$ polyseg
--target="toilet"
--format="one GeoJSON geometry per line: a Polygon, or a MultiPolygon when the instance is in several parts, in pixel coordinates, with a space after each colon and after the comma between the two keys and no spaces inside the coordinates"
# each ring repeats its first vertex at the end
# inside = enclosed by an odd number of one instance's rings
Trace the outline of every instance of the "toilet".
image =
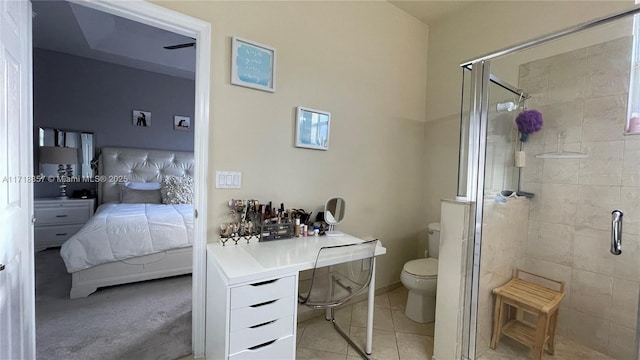
{"type": "MultiPolygon", "coordinates": [[[[436,294],[438,267],[438,261],[440,237],[440,223],[432,223],[428,225],[428,257],[408,261],[404,266],[401,275],[401,283],[409,290],[405,313],[408,318],[419,323],[429,323],[435,321],[436,294]]],[[[423,257],[425,252],[420,252],[423,257]]]]}

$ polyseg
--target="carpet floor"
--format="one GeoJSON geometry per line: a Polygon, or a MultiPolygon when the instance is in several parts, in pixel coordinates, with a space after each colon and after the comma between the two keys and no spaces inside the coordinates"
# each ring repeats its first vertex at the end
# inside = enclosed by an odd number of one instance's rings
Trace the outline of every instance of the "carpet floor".
{"type": "Polygon", "coordinates": [[[191,353],[191,309],[192,303],[191,276],[187,275],[103,288],[85,298],[70,300],[71,275],[67,273],[57,247],[39,252],[35,255],[36,285],[36,336],[37,358],[41,360],[54,359],[58,360],[125,359],[178,359],[191,353]]]}

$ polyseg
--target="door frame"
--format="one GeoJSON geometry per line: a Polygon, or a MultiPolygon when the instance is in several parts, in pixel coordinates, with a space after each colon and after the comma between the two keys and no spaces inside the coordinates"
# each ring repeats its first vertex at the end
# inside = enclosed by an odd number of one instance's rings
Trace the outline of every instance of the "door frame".
{"type": "MultiPolygon", "coordinates": [[[[67,0],[71,2],[141,23],[190,37],[195,38],[197,43],[196,49],[195,104],[194,118],[198,120],[194,133],[194,159],[195,163],[194,176],[194,212],[193,270],[192,285],[192,346],[193,356],[197,358],[204,356],[205,348],[206,247],[207,241],[208,192],[206,178],[209,166],[208,149],[210,93],[211,39],[211,23],[141,0],[118,1],[114,0],[67,0]]],[[[32,149],[23,149],[28,152],[32,149]]]]}

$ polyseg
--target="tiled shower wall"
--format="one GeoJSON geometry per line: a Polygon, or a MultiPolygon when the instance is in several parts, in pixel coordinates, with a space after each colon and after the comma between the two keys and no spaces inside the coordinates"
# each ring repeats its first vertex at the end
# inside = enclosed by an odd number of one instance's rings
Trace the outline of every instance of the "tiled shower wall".
{"type": "Polygon", "coordinates": [[[558,334],[620,359],[631,359],[635,342],[640,276],[640,135],[624,136],[631,52],[631,36],[520,65],[519,86],[532,96],[527,105],[542,112],[544,119],[544,128],[530,137],[524,148],[527,154],[527,163],[523,171],[522,189],[537,194],[530,204],[525,263],[528,270],[566,282],[566,295],[560,311],[558,334]],[[614,256],[609,253],[611,212],[615,209],[621,209],[624,213],[622,256],[614,256]],[[556,151],[560,131],[566,134],[564,150],[588,153],[587,159],[535,159],[535,154],[556,151]]]}

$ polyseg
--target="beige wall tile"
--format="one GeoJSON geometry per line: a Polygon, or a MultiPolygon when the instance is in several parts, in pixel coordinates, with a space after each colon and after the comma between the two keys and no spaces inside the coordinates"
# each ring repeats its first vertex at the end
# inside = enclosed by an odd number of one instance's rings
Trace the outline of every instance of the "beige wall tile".
{"type": "Polygon", "coordinates": [[[610,230],[611,215],[611,211],[620,205],[620,187],[614,186],[598,186],[580,185],[578,188],[578,198],[577,205],[576,226],[580,227],[605,230],[610,230]]]}
{"type": "Polygon", "coordinates": [[[604,142],[582,142],[582,152],[589,154],[588,158],[580,160],[580,184],[601,185],[621,185],[623,153],[623,141],[608,141],[604,142]]]}
{"type": "Polygon", "coordinates": [[[595,97],[626,93],[628,90],[632,43],[632,37],[628,36],[619,39],[592,46],[587,49],[587,78],[585,95],[588,97],[595,97]]]}
{"type": "Polygon", "coordinates": [[[538,257],[538,245],[539,223],[537,222],[529,221],[529,227],[527,237],[526,249],[525,256],[528,258],[533,258],[538,257]]]}
{"type": "Polygon", "coordinates": [[[612,323],[611,324],[609,339],[609,348],[607,354],[613,357],[617,360],[638,360],[635,356],[636,336],[635,331],[631,329],[612,323]]]}
{"type": "Polygon", "coordinates": [[[623,246],[621,255],[613,256],[614,266],[614,277],[617,278],[635,282],[640,282],[640,239],[636,236],[626,236],[623,232],[623,246]]]}
{"type": "Polygon", "coordinates": [[[614,260],[609,251],[610,231],[598,230],[583,228],[576,230],[574,240],[573,263],[574,268],[593,272],[609,276],[613,276],[614,270],[614,260]]]}
{"type": "Polygon", "coordinates": [[[573,310],[569,310],[568,329],[567,334],[568,338],[583,344],[587,344],[592,348],[604,353],[608,352],[608,346],[610,327],[609,321],[601,318],[577,311],[572,309],[573,310]]]}
{"type": "Polygon", "coordinates": [[[621,194],[620,209],[624,212],[623,221],[623,232],[631,234],[640,234],[640,187],[621,187],[621,194]]]}
{"type": "Polygon", "coordinates": [[[522,170],[522,183],[536,182],[540,182],[542,179],[542,172],[544,160],[542,159],[538,159],[534,156],[543,152],[543,145],[539,144],[531,144],[527,142],[524,147],[524,149],[526,156],[525,160],[526,166],[522,170]]]}
{"type": "MultiPolygon", "coordinates": [[[[579,165],[580,161],[577,159],[564,159],[560,160],[556,159],[548,159],[544,160],[543,171],[543,183],[570,184],[578,184],[579,165]]],[[[565,151],[571,151],[566,146],[565,151]]],[[[551,152],[555,152],[554,148],[551,152]]]]}
{"type": "Polygon", "coordinates": [[[579,49],[551,57],[548,92],[548,97],[550,101],[558,102],[571,101],[583,97],[584,93],[586,69],[586,49],[579,49]]]}
{"type": "Polygon", "coordinates": [[[640,285],[637,283],[619,279],[614,279],[613,292],[611,321],[615,323],[632,329],[636,329],[638,308],[638,297],[640,285]]]}
{"type": "MultiPolygon", "coordinates": [[[[634,141],[625,139],[624,146],[624,158],[622,172],[622,186],[640,186],[640,141],[634,141]]],[[[634,136],[627,136],[627,138],[640,138],[640,136],[634,136]]]]}
{"type": "MultiPolygon", "coordinates": [[[[569,310],[568,306],[561,306],[559,310],[558,319],[556,330],[556,336],[557,336],[566,337],[568,336],[569,320],[569,314],[570,310],[569,310]]],[[[557,337],[556,337],[556,341],[558,341],[557,337]]]]}
{"type": "Polygon", "coordinates": [[[565,282],[565,296],[562,301],[561,306],[566,306],[568,307],[571,302],[572,276],[572,270],[570,266],[561,265],[554,263],[542,260],[538,261],[538,270],[533,272],[538,274],[556,280],[565,282]]]}
{"type": "Polygon", "coordinates": [[[609,319],[611,310],[611,302],[613,287],[613,279],[612,277],[581,270],[573,270],[571,297],[570,309],[582,312],[605,319],[609,319]]]}
{"type": "Polygon", "coordinates": [[[540,259],[562,265],[571,266],[573,261],[573,253],[574,233],[573,226],[559,224],[541,223],[539,231],[539,236],[538,253],[540,259]]]}
{"type": "Polygon", "coordinates": [[[575,224],[577,193],[577,185],[571,185],[557,184],[543,183],[541,189],[539,199],[540,222],[571,225],[575,224]]]}
{"type": "Polygon", "coordinates": [[[540,197],[541,193],[541,183],[529,183],[523,182],[521,186],[521,190],[535,194],[535,197],[532,199],[530,199],[529,206],[529,222],[538,222],[539,220],[540,197]]]}
{"type": "MultiPolygon", "coordinates": [[[[544,117],[544,128],[557,128],[578,127],[582,126],[583,116],[584,100],[580,98],[575,100],[567,102],[556,102],[548,104],[543,115],[544,117]]],[[[577,141],[581,140],[578,136],[577,141]]]]}
{"type": "Polygon", "coordinates": [[[627,93],[616,95],[589,99],[585,100],[583,130],[582,137],[583,141],[600,141],[623,140],[623,131],[626,120],[626,113],[627,93]]]}

